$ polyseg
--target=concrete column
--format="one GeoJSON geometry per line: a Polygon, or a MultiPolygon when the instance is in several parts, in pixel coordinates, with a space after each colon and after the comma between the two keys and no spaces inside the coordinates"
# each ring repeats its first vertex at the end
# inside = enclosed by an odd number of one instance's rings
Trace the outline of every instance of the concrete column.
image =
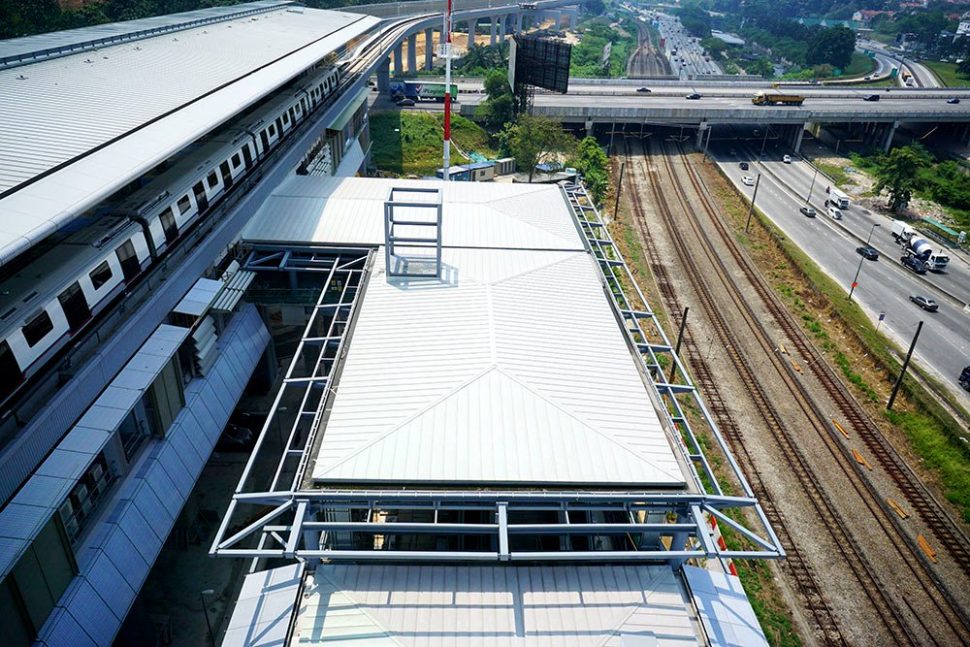
{"type": "Polygon", "coordinates": [[[509,16],[504,14],[500,19],[499,24],[499,34],[500,42],[504,42],[506,40],[506,36],[507,24],[509,16]]]}
{"type": "Polygon", "coordinates": [[[490,17],[490,45],[493,46],[497,43],[497,20],[495,16],[490,17]]]}
{"type": "Polygon", "coordinates": [[[585,123],[586,132],[587,136],[593,136],[593,129],[594,125],[592,120],[591,119],[587,119],[585,123]]]}
{"type": "Polygon", "coordinates": [[[470,49],[475,42],[476,25],[477,19],[472,19],[467,22],[468,26],[468,48],[470,49]]]}
{"type": "Polygon", "coordinates": [[[377,85],[379,93],[388,94],[390,90],[390,58],[385,58],[378,67],[377,72],[377,85]]]}
{"type": "Polygon", "coordinates": [[[403,76],[405,71],[404,69],[403,50],[402,45],[398,44],[394,50],[394,76],[397,77],[403,76]]]}
{"type": "Polygon", "coordinates": [[[885,131],[885,136],[882,142],[882,150],[884,154],[888,154],[892,146],[893,139],[900,122],[895,121],[890,124],[887,124],[885,131]]]}
{"type": "Polygon", "coordinates": [[[417,59],[417,34],[411,34],[408,38],[408,53],[407,60],[408,58],[407,68],[409,72],[414,73],[418,72],[417,59]]]}
{"type": "Polygon", "coordinates": [[[425,70],[429,71],[433,69],[434,51],[434,29],[426,29],[425,32],[425,65],[424,63],[425,70]]]}
{"type": "Polygon", "coordinates": [[[793,149],[796,154],[800,152],[800,146],[801,146],[805,130],[807,124],[801,124],[796,126],[797,130],[794,134],[793,143],[793,149]]]}
{"type": "Polygon", "coordinates": [[[522,12],[515,13],[515,32],[517,33],[522,31],[523,23],[523,16],[522,12]]]}
{"type": "Polygon", "coordinates": [[[706,131],[709,127],[706,122],[701,122],[698,127],[695,143],[695,147],[699,150],[702,150],[704,146],[704,136],[706,135],[706,131]]]}
{"type": "Polygon", "coordinates": [[[577,27],[579,8],[573,8],[569,13],[569,29],[574,29],[577,27]]]}

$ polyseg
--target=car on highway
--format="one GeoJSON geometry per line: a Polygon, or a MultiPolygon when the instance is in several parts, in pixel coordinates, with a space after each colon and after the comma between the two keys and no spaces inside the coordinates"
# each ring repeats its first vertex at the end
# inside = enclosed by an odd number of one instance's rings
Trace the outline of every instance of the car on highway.
{"type": "Polygon", "coordinates": [[[799,210],[801,214],[807,217],[812,218],[816,217],[816,211],[813,207],[809,206],[802,206],[799,210]]]}
{"type": "Polygon", "coordinates": [[[640,87],[636,89],[637,94],[638,93],[651,93],[650,89],[646,87],[640,87]]]}
{"type": "Polygon", "coordinates": [[[396,101],[395,104],[400,107],[409,107],[415,105],[415,101],[411,99],[405,98],[396,101]]]}
{"type": "Polygon", "coordinates": [[[747,162],[741,162],[740,161],[739,166],[741,170],[749,170],[749,163],[747,162]]]}
{"type": "Polygon", "coordinates": [[[918,274],[926,274],[927,270],[926,265],[923,261],[911,255],[901,257],[900,261],[902,265],[907,268],[918,274]]]}
{"type": "Polygon", "coordinates": [[[952,97],[948,99],[947,98],[947,103],[950,104],[959,104],[961,100],[957,97],[952,97]]]}
{"type": "Polygon", "coordinates": [[[835,206],[829,206],[827,209],[827,214],[834,220],[842,220],[842,213],[840,209],[835,206]]]}
{"type": "Polygon", "coordinates": [[[856,248],[856,252],[861,255],[866,259],[876,261],[879,257],[879,253],[876,249],[869,245],[865,245],[856,248]]]}
{"type": "Polygon", "coordinates": [[[872,102],[876,102],[880,100],[880,95],[876,94],[870,94],[863,97],[864,102],[865,101],[872,102]]]}
{"type": "Polygon", "coordinates": [[[919,306],[924,310],[930,312],[936,312],[939,308],[939,304],[930,298],[922,295],[910,295],[909,300],[919,306]]]}
{"type": "Polygon", "coordinates": [[[787,164],[791,164],[792,162],[792,158],[788,155],[784,155],[782,159],[783,163],[787,164]]]}
{"type": "Polygon", "coordinates": [[[741,180],[741,182],[747,186],[751,186],[755,183],[754,178],[748,175],[742,176],[741,180]]]}
{"type": "Polygon", "coordinates": [[[701,95],[700,94],[695,92],[695,93],[688,94],[685,98],[689,100],[697,100],[701,99],[701,95]]]}

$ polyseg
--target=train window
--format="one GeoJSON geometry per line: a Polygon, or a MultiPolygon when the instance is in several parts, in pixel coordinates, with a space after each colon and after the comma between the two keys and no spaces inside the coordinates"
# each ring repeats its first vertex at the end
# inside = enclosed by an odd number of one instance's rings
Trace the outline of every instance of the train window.
{"type": "Polygon", "coordinates": [[[231,160],[233,168],[238,168],[241,162],[240,157],[238,153],[232,156],[231,160]]]}
{"type": "Polygon", "coordinates": [[[11,307],[1,315],[0,316],[0,320],[5,320],[16,311],[16,307],[11,307]]]}
{"type": "Polygon", "coordinates": [[[77,331],[90,317],[91,313],[79,283],[75,282],[60,294],[58,298],[72,333],[77,331]]]}
{"type": "Polygon", "coordinates": [[[178,230],[174,214],[171,209],[165,209],[160,215],[160,220],[166,240],[169,244],[178,238],[178,230]]]}
{"type": "Polygon", "coordinates": [[[216,187],[218,183],[217,175],[215,172],[211,172],[207,177],[207,183],[210,189],[216,187]]]}
{"type": "Polygon", "coordinates": [[[275,125],[270,125],[268,129],[269,135],[273,137],[276,133],[276,129],[275,125]]]}
{"type": "Polygon", "coordinates": [[[184,195],[178,202],[178,207],[180,214],[184,214],[188,212],[191,206],[191,204],[188,195],[184,195]]]}
{"type": "Polygon", "coordinates": [[[94,288],[96,290],[106,284],[112,278],[112,271],[107,261],[104,261],[88,274],[91,280],[94,288]]]}
{"type": "Polygon", "coordinates": [[[23,374],[9,346],[8,341],[0,341],[0,399],[6,399],[16,388],[23,377],[23,374]]]}
{"type": "Polygon", "coordinates": [[[289,124],[289,117],[287,113],[284,113],[282,116],[282,120],[283,124],[289,124]]]}
{"type": "Polygon", "coordinates": [[[24,337],[29,347],[33,347],[39,343],[45,336],[53,330],[54,326],[49,314],[45,311],[42,311],[30,320],[23,326],[22,331],[24,337]]]}

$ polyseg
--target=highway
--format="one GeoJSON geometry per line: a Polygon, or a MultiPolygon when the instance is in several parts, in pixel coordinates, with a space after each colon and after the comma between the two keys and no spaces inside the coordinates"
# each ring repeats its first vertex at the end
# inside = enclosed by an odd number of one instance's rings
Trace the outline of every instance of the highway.
{"type": "MultiPolygon", "coordinates": [[[[966,406],[970,406],[970,397],[955,381],[963,367],[970,364],[970,309],[965,309],[965,302],[949,298],[899,264],[900,248],[894,244],[888,232],[889,219],[868,213],[858,208],[849,209],[840,223],[825,216],[824,204],[825,178],[816,181],[812,203],[820,214],[815,218],[807,218],[800,213],[811,179],[809,165],[798,160],[788,168],[780,160],[781,152],[769,148],[776,161],[752,162],[750,171],[742,171],[737,164],[743,159],[754,160],[757,153],[739,148],[734,156],[729,153],[730,144],[720,143],[713,146],[712,153],[731,181],[750,199],[754,189],[741,183],[741,176],[762,173],[756,204],[788,237],[800,247],[831,277],[848,292],[861,258],[854,250],[864,242],[873,223],[880,222],[873,235],[870,243],[882,253],[878,261],[863,260],[859,283],[853,296],[875,324],[880,313],[886,313],[880,329],[903,349],[907,348],[920,320],[925,322],[915,355],[917,361],[947,386],[966,406]],[[931,296],[941,304],[939,313],[926,313],[910,301],[909,296],[915,294],[931,296]],[[795,193],[773,175],[774,170],[783,178],[797,182],[795,193]]],[[[927,275],[928,281],[967,294],[970,285],[966,280],[970,270],[961,260],[953,258],[951,275],[927,275]]]]}
{"type": "MultiPolygon", "coordinates": [[[[714,75],[723,73],[720,67],[712,61],[705,60],[704,51],[695,37],[691,36],[684,28],[677,17],[657,12],[658,30],[665,43],[664,52],[667,56],[674,74],[681,76],[714,75]]],[[[648,18],[652,12],[648,12],[648,18]]]]}

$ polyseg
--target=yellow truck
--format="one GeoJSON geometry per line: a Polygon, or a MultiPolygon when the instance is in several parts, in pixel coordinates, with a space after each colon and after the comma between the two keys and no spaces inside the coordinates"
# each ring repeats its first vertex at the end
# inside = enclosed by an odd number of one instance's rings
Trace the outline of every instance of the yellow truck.
{"type": "Polygon", "coordinates": [[[789,94],[785,94],[775,91],[765,92],[767,91],[758,91],[752,98],[752,103],[756,105],[794,105],[799,106],[803,104],[805,97],[800,95],[789,94]]]}

